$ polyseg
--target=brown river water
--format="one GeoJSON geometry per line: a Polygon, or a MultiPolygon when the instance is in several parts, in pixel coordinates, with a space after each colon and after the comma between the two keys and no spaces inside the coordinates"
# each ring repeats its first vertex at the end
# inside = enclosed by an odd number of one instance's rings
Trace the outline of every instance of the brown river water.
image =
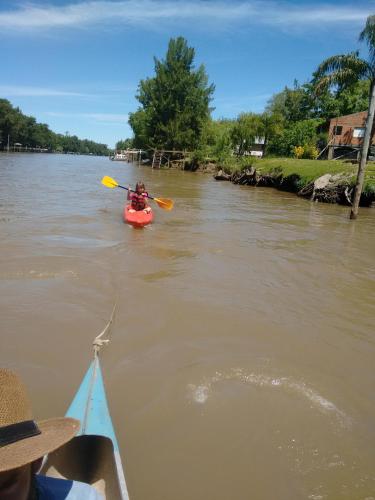
{"type": "Polygon", "coordinates": [[[0,154],[0,263],[1,365],[15,369],[25,378],[31,393],[36,418],[63,416],[90,362],[92,339],[104,329],[117,299],[117,308],[109,345],[100,351],[110,408],[119,441],[131,500],[375,499],[375,209],[361,209],[358,221],[349,221],[347,207],[311,203],[292,194],[216,182],[208,175],[177,171],[161,171],[101,158],[57,155],[0,154]],[[155,206],[155,224],[136,230],[122,222],[123,189],[110,190],[99,184],[102,176],[108,174],[127,186],[142,178],[150,195],[173,198],[175,209],[169,213],[155,206]]]}

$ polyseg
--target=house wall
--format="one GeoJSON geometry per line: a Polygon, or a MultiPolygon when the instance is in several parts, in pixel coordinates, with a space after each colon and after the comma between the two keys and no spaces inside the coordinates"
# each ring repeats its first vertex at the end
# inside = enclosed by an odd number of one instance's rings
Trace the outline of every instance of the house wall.
{"type": "MultiPolygon", "coordinates": [[[[360,147],[364,137],[355,137],[356,133],[356,128],[364,128],[367,117],[367,110],[362,112],[356,113],[334,118],[330,120],[329,133],[329,140],[332,141],[332,146],[336,146],[343,145],[353,147],[360,147]],[[339,135],[335,134],[335,128],[342,127],[341,134],[339,135]]],[[[372,145],[375,145],[375,137],[372,140],[372,145]]]]}

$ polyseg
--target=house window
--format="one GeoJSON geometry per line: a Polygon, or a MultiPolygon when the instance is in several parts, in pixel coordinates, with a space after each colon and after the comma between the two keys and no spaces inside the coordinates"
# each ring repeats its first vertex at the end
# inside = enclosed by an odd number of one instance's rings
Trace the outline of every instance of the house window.
{"type": "Polygon", "coordinates": [[[363,127],[355,127],[353,133],[353,137],[359,138],[363,138],[364,136],[365,128],[363,127]]]}
{"type": "Polygon", "coordinates": [[[333,130],[333,134],[337,136],[341,135],[342,133],[342,128],[344,127],[340,126],[335,126],[333,130]]]}

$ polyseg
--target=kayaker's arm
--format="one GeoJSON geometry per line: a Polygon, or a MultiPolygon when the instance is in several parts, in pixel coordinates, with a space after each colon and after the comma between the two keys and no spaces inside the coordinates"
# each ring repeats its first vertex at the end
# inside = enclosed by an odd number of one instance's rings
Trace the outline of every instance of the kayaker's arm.
{"type": "MultiPolygon", "coordinates": [[[[155,201],[160,208],[164,209],[169,211],[172,210],[174,204],[173,200],[166,198],[157,198],[152,196],[148,194],[147,197],[150,199],[155,201]]],[[[119,185],[117,181],[107,176],[103,176],[101,183],[107,187],[112,188],[118,187],[122,189],[135,192],[129,188],[119,185]]]]}

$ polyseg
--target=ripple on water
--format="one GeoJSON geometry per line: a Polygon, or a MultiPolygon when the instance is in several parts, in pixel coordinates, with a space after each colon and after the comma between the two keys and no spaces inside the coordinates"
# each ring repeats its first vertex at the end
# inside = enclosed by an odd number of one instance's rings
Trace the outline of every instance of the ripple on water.
{"type": "Polygon", "coordinates": [[[196,222],[191,220],[191,221],[184,219],[172,219],[172,218],[164,221],[163,224],[168,227],[180,227],[185,228],[188,226],[192,226],[196,224],[196,222]]]}
{"type": "Polygon", "coordinates": [[[161,270],[156,272],[150,273],[145,274],[141,276],[144,281],[150,283],[154,282],[179,275],[181,272],[177,270],[167,269],[169,270],[161,270]]]}
{"type": "Polygon", "coordinates": [[[149,251],[153,256],[162,259],[175,259],[195,257],[197,254],[192,251],[187,249],[183,249],[163,247],[154,247],[149,251]]]}
{"type": "Polygon", "coordinates": [[[42,237],[45,239],[54,242],[58,242],[64,246],[69,247],[80,247],[84,248],[91,247],[93,248],[98,247],[112,247],[118,244],[118,241],[111,240],[107,240],[96,238],[86,238],[70,236],[58,235],[51,235],[42,237]]]}
{"type": "Polygon", "coordinates": [[[283,390],[295,393],[307,399],[315,408],[324,413],[330,413],[334,415],[339,423],[343,427],[349,427],[351,424],[351,419],[331,402],[309,387],[304,382],[296,381],[289,377],[274,377],[262,374],[246,373],[242,368],[233,368],[227,373],[217,372],[210,378],[197,385],[191,384],[188,385],[189,398],[199,404],[204,404],[213,392],[216,384],[223,381],[236,380],[253,386],[277,389],[283,390]]]}
{"type": "Polygon", "coordinates": [[[6,267],[0,270],[0,280],[32,280],[71,279],[77,279],[79,276],[77,259],[60,257],[45,256],[23,257],[14,258],[6,267]]]}
{"type": "Polygon", "coordinates": [[[13,273],[5,273],[0,276],[0,279],[9,280],[28,280],[26,279],[35,280],[39,280],[60,279],[58,278],[67,279],[74,279],[78,278],[78,273],[72,270],[52,271],[38,271],[33,269],[28,271],[17,271],[13,273]]]}

